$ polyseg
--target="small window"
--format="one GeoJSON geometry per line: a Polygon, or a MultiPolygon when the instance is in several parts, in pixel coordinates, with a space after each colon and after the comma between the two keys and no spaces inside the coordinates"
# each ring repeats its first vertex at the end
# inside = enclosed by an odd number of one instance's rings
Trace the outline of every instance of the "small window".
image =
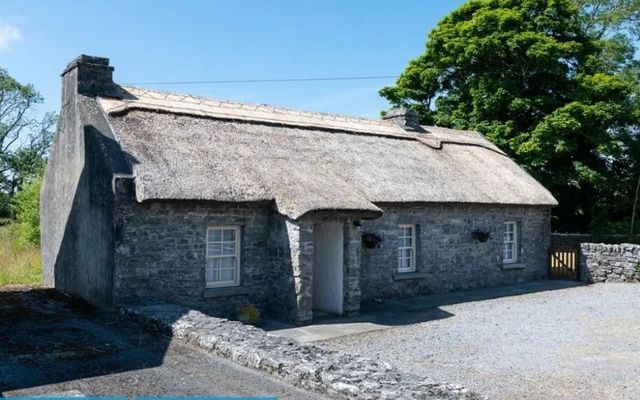
{"type": "Polygon", "coordinates": [[[517,222],[506,222],[504,227],[503,246],[503,263],[514,263],[518,261],[518,241],[517,222]]]}
{"type": "Polygon", "coordinates": [[[415,225],[399,225],[398,246],[398,272],[415,272],[415,250],[416,246],[415,241],[415,225]]]}
{"type": "Polygon", "coordinates": [[[239,285],[240,259],[239,236],[239,227],[230,226],[232,227],[211,227],[207,229],[207,242],[206,287],[220,287],[235,286],[239,285]]]}

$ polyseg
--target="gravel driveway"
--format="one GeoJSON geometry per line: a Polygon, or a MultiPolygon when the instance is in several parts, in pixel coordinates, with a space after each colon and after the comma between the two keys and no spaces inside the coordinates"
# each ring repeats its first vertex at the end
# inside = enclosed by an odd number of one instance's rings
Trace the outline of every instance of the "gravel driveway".
{"type": "Polygon", "coordinates": [[[433,309],[421,311],[417,319],[425,322],[398,326],[383,330],[341,337],[321,342],[330,347],[359,353],[391,363],[400,368],[419,373],[434,379],[461,384],[492,399],[640,399],[640,284],[596,284],[487,300],[446,305],[433,309]]]}

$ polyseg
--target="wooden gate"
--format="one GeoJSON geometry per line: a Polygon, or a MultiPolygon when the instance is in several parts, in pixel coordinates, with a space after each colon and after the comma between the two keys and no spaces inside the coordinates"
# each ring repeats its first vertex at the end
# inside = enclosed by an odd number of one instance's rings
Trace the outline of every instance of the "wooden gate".
{"type": "Polygon", "coordinates": [[[549,275],[549,279],[579,280],[579,252],[577,248],[566,246],[557,246],[552,248],[550,254],[549,275]]]}

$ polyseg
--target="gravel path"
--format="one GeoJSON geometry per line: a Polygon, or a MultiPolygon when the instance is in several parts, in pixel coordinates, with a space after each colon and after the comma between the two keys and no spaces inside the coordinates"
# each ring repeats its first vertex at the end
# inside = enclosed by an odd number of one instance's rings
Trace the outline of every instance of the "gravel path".
{"type": "Polygon", "coordinates": [[[640,284],[597,284],[488,300],[443,306],[424,312],[425,322],[328,340],[321,343],[333,348],[367,355],[434,379],[461,384],[493,399],[640,399],[640,284]],[[428,320],[429,314],[442,316],[443,312],[452,314],[448,318],[428,320]]]}

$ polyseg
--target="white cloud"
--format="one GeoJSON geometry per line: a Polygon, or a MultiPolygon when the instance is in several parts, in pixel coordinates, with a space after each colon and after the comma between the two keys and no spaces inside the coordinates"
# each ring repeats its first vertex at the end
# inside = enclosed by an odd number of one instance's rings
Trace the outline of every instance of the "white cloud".
{"type": "Polygon", "coordinates": [[[16,27],[7,23],[7,22],[0,20],[0,51],[7,50],[11,48],[12,43],[22,38],[19,29],[16,27]]]}

